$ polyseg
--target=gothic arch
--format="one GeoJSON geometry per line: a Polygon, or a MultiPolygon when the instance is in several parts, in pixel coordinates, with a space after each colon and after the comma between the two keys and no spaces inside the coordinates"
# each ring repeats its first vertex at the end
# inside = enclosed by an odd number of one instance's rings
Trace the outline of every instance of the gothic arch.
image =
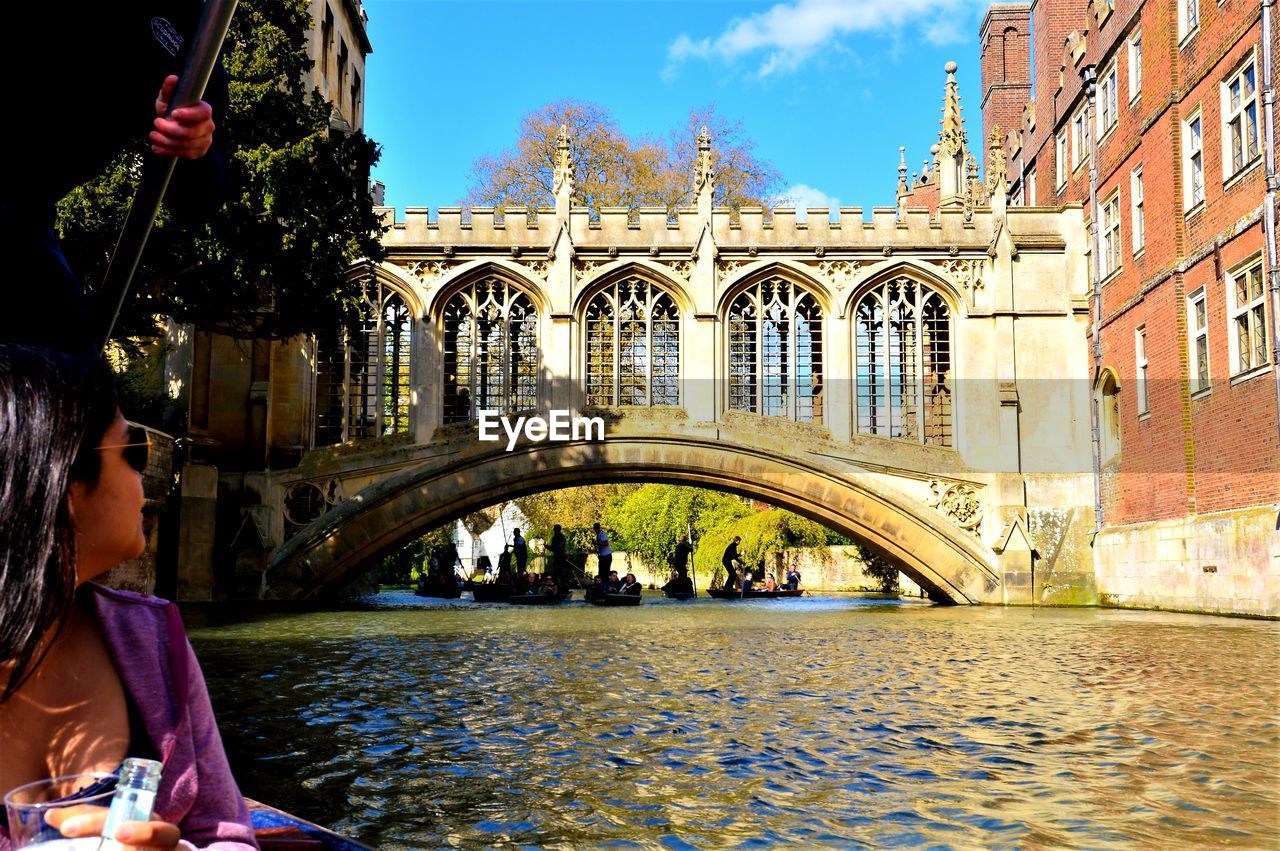
{"type": "Polygon", "coordinates": [[[631,258],[612,261],[596,269],[573,297],[572,311],[575,316],[581,316],[587,302],[600,291],[621,278],[633,274],[638,277],[650,279],[652,283],[667,291],[675,301],[682,315],[692,316],[696,307],[686,284],[680,281],[665,265],[647,259],[631,258]]]}
{"type": "Polygon", "coordinates": [[[375,264],[368,260],[362,260],[348,268],[346,275],[348,281],[356,281],[366,277],[371,273],[379,280],[397,292],[405,301],[416,321],[421,321],[425,313],[425,304],[421,291],[421,284],[411,277],[400,267],[385,261],[375,264]]]}
{"type": "Polygon", "coordinates": [[[517,263],[500,258],[483,258],[464,263],[441,277],[428,293],[425,305],[424,316],[434,317],[437,322],[443,305],[455,292],[478,278],[490,275],[501,279],[524,292],[532,301],[540,318],[546,318],[551,312],[551,305],[545,291],[545,283],[532,276],[527,268],[517,263]]]}
{"type": "Polygon", "coordinates": [[[829,288],[810,268],[796,261],[784,258],[769,258],[739,269],[720,282],[721,293],[716,304],[716,315],[723,316],[732,300],[743,291],[763,278],[773,275],[786,279],[810,291],[815,297],[825,316],[834,316],[834,298],[829,288]]]}
{"type": "Polygon", "coordinates": [[[906,258],[898,258],[878,262],[864,271],[851,288],[841,303],[838,318],[844,319],[849,317],[854,306],[868,291],[895,277],[902,276],[911,278],[939,292],[954,318],[960,318],[964,313],[967,302],[963,289],[936,265],[906,258]]]}
{"type": "Polygon", "coordinates": [[[692,308],[683,305],[678,291],[667,285],[670,279],[657,277],[638,264],[626,263],[592,281],[575,300],[574,313],[579,329],[585,395],[587,407],[642,406],[678,406],[681,400],[686,321],[692,308]]]}

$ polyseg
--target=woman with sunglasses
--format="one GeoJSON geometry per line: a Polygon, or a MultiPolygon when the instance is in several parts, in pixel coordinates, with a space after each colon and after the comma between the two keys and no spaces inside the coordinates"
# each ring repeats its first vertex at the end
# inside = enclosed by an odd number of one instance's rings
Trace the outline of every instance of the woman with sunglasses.
{"type": "MultiPolygon", "coordinates": [[[[149,449],[145,431],[130,425],[117,408],[110,373],[104,364],[38,349],[0,345],[0,756],[0,793],[42,778],[95,771],[114,772],[126,756],[159,759],[165,764],[151,822],[128,822],[116,837],[128,848],[206,848],[230,851],[256,848],[248,814],[228,766],[200,670],[172,604],[149,597],[106,589],[91,580],[144,550],[142,475],[149,449]]],[[[98,810],[69,817],[59,825],[64,836],[90,836],[98,834],[106,811],[98,810]]],[[[8,835],[0,824],[0,851],[8,851],[8,835]]]]}

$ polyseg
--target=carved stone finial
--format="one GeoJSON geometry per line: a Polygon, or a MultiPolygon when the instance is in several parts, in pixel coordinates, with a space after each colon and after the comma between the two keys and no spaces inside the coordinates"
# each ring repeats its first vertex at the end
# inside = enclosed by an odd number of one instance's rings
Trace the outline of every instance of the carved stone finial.
{"type": "Polygon", "coordinates": [[[574,178],[574,166],[572,158],[572,145],[567,125],[562,124],[557,137],[557,154],[553,185],[554,192],[559,194],[562,188],[567,187],[572,194],[572,182],[574,178]]]}
{"type": "Polygon", "coordinates": [[[943,113],[941,121],[940,150],[948,156],[959,156],[964,149],[967,139],[963,124],[958,86],[955,76],[958,66],[953,60],[945,64],[947,79],[945,86],[943,113]]]}
{"type": "Polygon", "coordinates": [[[1001,129],[997,126],[992,129],[989,141],[989,148],[986,166],[986,185],[989,192],[993,194],[1004,191],[1004,187],[1007,183],[1007,162],[1003,147],[1001,129]]]}
{"type": "Polygon", "coordinates": [[[907,181],[907,166],[905,158],[905,147],[900,145],[900,161],[898,167],[898,175],[897,196],[901,197],[909,193],[909,185],[907,181]]]}
{"type": "Polygon", "coordinates": [[[711,142],[711,136],[707,127],[703,126],[697,137],[697,148],[698,152],[695,166],[694,189],[696,194],[700,194],[705,188],[714,189],[714,175],[712,163],[711,142]]]}

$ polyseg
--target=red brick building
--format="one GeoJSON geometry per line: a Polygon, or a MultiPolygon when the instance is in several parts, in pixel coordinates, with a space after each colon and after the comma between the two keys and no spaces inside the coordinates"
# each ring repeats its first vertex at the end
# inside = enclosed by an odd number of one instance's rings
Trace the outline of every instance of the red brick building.
{"type": "Polygon", "coordinates": [[[1098,229],[1093,260],[1101,291],[1101,361],[1095,389],[1101,415],[1103,532],[1095,543],[1099,590],[1104,602],[1221,611],[1272,609],[1280,592],[1280,534],[1276,527],[1280,497],[1280,430],[1272,337],[1276,321],[1268,292],[1264,224],[1266,190],[1263,39],[1277,40],[1276,28],[1264,35],[1259,0],[1175,0],[1169,4],[1134,0],[1036,0],[991,6],[981,28],[983,120],[987,136],[998,127],[1008,159],[1011,204],[1051,206],[1080,202],[1098,229]],[[1097,80],[1092,111],[1082,73],[1091,66],[1097,80]],[[1096,165],[1096,210],[1090,202],[1090,170],[1096,165]]]}

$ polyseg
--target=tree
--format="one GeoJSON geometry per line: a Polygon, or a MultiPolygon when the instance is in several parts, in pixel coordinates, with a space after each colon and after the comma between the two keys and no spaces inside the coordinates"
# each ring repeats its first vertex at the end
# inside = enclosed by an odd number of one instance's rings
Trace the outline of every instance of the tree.
{"type": "MultiPolygon", "coordinates": [[[[233,333],[272,337],[331,328],[339,319],[352,317],[359,286],[347,281],[346,268],[359,257],[381,258],[378,224],[367,187],[369,170],[378,157],[377,145],[360,133],[346,134],[330,130],[331,107],[316,90],[304,87],[311,61],[306,54],[306,37],[312,24],[307,0],[242,0],[233,21],[223,56],[230,78],[230,105],[224,127],[233,147],[231,166],[233,188],[226,204],[207,221],[184,227],[164,211],[158,220],[115,335],[154,334],[157,314],[233,333]]],[[[90,295],[99,287],[140,173],[140,149],[126,152],[101,177],[73,191],[59,206],[58,226],[68,258],[84,278],[90,295]]]]}
{"type": "Polygon", "coordinates": [[[705,536],[695,554],[695,561],[698,572],[709,576],[713,582],[723,579],[723,569],[720,561],[724,551],[735,536],[740,536],[739,558],[749,571],[756,572],[761,564],[767,569],[785,555],[788,550],[796,548],[811,548],[821,553],[827,550],[827,530],[819,524],[786,510],[769,508],[718,526],[705,536]]]}
{"type": "Polygon", "coordinates": [[[472,185],[463,203],[473,206],[538,208],[554,204],[553,183],[560,127],[565,125],[573,142],[574,202],[598,214],[602,207],[619,206],[634,209],[647,205],[671,210],[693,204],[693,174],[697,152],[696,135],[703,125],[710,129],[716,176],[715,203],[735,207],[769,204],[781,178],[775,166],[755,155],[755,143],[747,137],[741,123],[717,114],[713,105],[691,111],[685,124],[671,132],[668,139],[625,136],[608,110],[597,104],[569,99],[549,104],[523,117],[515,145],[497,154],[481,156],[472,167],[472,185]]]}
{"type": "Polygon", "coordinates": [[[679,537],[691,529],[695,543],[710,529],[745,516],[751,511],[740,497],[695,487],[651,484],[642,486],[611,507],[607,514],[607,524],[617,532],[614,542],[618,548],[636,556],[651,567],[665,565],[679,537]]]}
{"type": "Polygon", "coordinates": [[[864,573],[880,583],[881,591],[888,593],[896,592],[899,587],[899,569],[883,556],[856,540],[853,544],[859,561],[863,564],[864,573]]]}
{"type": "Polygon", "coordinates": [[[609,528],[607,517],[614,502],[626,498],[640,486],[619,484],[601,484],[546,491],[515,500],[516,505],[529,521],[531,527],[528,537],[539,537],[550,540],[554,524],[560,524],[571,548],[583,552],[594,552],[593,523],[600,522],[609,528]]]}

